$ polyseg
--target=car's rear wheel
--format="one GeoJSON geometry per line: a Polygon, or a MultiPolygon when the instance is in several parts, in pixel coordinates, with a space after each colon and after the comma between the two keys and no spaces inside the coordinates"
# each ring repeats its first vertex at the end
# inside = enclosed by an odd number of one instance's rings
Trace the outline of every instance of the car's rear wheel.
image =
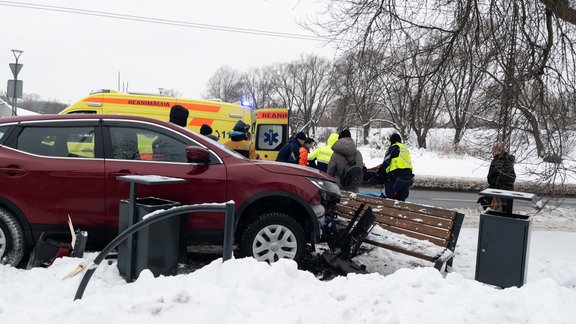
{"type": "Polygon", "coordinates": [[[240,248],[243,256],[249,256],[261,261],[265,261],[270,263],[278,261],[281,258],[291,259],[299,262],[304,254],[306,244],[305,239],[305,233],[301,225],[295,219],[284,213],[276,212],[264,213],[260,218],[259,218],[248,226],[241,237],[240,248]]]}
{"type": "Polygon", "coordinates": [[[13,266],[17,266],[23,258],[25,253],[25,243],[22,229],[19,223],[13,215],[3,208],[0,208],[0,264],[5,264],[13,266]]]}

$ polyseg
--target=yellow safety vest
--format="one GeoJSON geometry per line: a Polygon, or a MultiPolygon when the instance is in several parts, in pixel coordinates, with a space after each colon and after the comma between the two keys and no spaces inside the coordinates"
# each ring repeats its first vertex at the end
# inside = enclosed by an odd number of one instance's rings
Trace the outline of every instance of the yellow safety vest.
{"type": "Polygon", "coordinates": [[[410,156],[409,151],[404,144],[400,143],[396,143],[392,145],[394,145],[399,146],[400,150],[399,156],[392,159],[389,166],[387,168],[385,173],[389,173],[397,169],[412,169],[411,159],[410,156]]]}
{"type": "Polygon", "coordinates": [[[321,162],[327,164],[328,164],[333,154],[332,146],[338,139],[338,134],[334,133],[329,136],[329,137],[327,141],[327,145],[325,146],[320,147],[309,154],[308,159],[308,160],[312,160],[316,159],[318,161],[316,162],[321,162]]]}

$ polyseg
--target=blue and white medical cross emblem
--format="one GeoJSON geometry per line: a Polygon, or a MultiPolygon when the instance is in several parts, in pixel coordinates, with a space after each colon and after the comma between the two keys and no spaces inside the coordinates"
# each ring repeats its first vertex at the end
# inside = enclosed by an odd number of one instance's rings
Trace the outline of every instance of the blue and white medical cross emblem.
{"type": "Polygon", "coordinates": [[[268,132],[264,134],[264,142],[270,145],[273,145],[274,143],[278,143],[278,136],[279,136],[278,132],[273,132],[273,130],[269,130],[268,132]]]}

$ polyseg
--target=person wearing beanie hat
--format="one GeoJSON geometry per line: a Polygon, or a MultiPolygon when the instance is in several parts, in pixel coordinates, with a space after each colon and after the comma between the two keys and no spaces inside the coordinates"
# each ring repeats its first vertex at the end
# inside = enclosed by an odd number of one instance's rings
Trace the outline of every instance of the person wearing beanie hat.
{"type": "Polygon", "coordinates": [[[178,105],[174,105],[171,109],[170,111],[169,118],[169,122],[177,125],[182,127],[186,127],[187,125],[187,121],[189,114],[189,113],[188,109],[187,109],[182,106],[178,105]]]}
{"type": "Polygon", "coordinates": [[[213,140],[218,141],[218,137],[217,137],[211,133],[213,132],[212,128],[209,125],[205,124],[202,124],[200,130],[200,134],[205,136],[213,140]]]}
{"type": "Polygon", "coordinates": [[[280,150],[276,159],[276,161],[297,164],[299,164],[300,149],[303,145],[307,137],[307,135],[303,132],[299,132],[289,140],[280,150]]]}
{"type": "Polygon", "coordinates": [[[390,143],[393,144],[397,143],[401,143],[401,138],[399,134],[395,133],[393,133],[390,137],[390,143]]]}
{"type": "Polygon", "coordinates": [[[347,129],[345,129],[341,131],[339,135],[339,139],[346,138],[346,137],[351,138],[351,132],[347,129]]]}
{"type": "Polygon", "coordinates": [[[248,137],[248,133],[250,126],[241,120],[238,120],[234,126],[232,131],[228,132],[230,140],[224,143],[225,146],[233,150],[250,159],[258,159],[255,149],[255,147],[249,139],[248,137]]]}
{"type": "Polygon", "coordinates": [[[200,134],[206,136],[212,134],[212,129],[209,125],[205,124],[202,124],[200,128],[200,134]]]}
{"type": "Polygon", "coordinates": [[[347,176],[346,175],[347,166],[359,167],[361,173],[364,166],[362,154],[358,150],[355,143],[352,138],[349,130],[346,129],[340,132],[339,138],[332,147],[333,153],[328,164],[327,174],[340,180],[338,183],[341,188],[353,192],[358,192],[358,185],[351,185],[345,184],[347,176]]]}
{"type": "Polygon", "coordinates": [[[241,120],[238,120],[235,125],[234,124],[233,131],[234,131],[242,133],[247,133],[249,130],[250,126],[241,120]]]}
{"type": "MultiPolygon", "coordinates": [[[[187,124],[187,119],[189,115],[189,110],[179,105],[175,105],[171,107],[169,114],[169,122],[178,126],[186,128],[187,124]]],[[[153,141],[152,146],[152,160],[162,161],[165,157],[165,147],[166,143],[162,139],[160,136],[153,141]]]]}
{"type": "Polygon", "coordinates": [[[409,194],[409,190],[413,183],[413,170],[409,151],[402,142],[401,135],[394,133],[389,137],[391,145],[387,150],[382,164],[377,171],[376,178],[377,183],[385,183],[385,194],[387,198],[405,201],[409,194]]]}

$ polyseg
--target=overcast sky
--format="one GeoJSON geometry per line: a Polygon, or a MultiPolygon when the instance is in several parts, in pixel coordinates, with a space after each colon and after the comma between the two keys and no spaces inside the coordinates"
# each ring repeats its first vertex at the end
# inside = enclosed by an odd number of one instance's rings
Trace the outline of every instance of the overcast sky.
{"type": "Polygon", "coordinates": [[[14,7],[14,3],[62,7],[166,20],[307,35],[312,35],[296,23],[321,12],[316,0],[240,0],[180,1],[116,0],[78,1],[34,0],[22,2],[0,1],[0,28],[2,35],[0,45],[0,90],[5,91],[6,80],[13,78],[8,64],[15,62],[11,49],[24,50],[19,60],[24,66],[18,78],[24,80],[24,93],[37,93],[44,99],[54,99],[70,104],[85,96],[93,89],[105,88],[118,89],[118,71],[122,85],[127,83],[131,92],[158,92],[158,88],[175,89],[184,97],[199,98],[204,92],[207,81],[218,67],[227,65],[243,71],[249,68],[295,60],[302,54],[314,53],[331,59],[335,52],[320,41],[264,36],[117,19],[82,14],[14,7]]]}

